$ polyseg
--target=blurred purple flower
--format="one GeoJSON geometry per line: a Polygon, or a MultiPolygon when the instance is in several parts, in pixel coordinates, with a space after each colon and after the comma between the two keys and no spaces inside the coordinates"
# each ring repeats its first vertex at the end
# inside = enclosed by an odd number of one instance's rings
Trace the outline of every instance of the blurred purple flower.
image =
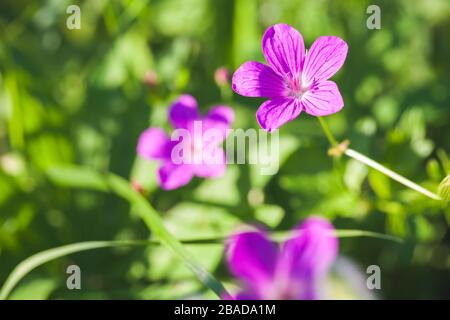
{"type": "Polygon", "coordinates": [[[266,30],[262,40],[263,53],[268,65],[253,61],[246,62],[237,69],[232,78],[232,87],[235,92],[243,96],[269,98],[258,109],[256,115],[258,121],[262,128],[270,132],[297,117],[303,110],[307,113],[314,116],[323,116],[338,112],[344,105],[342,97],[336,84],[328,79],[334,75],[344,63],[348,49],[346,42],[335,36],[321,36],[312,45],[309,51],[305,52],[303,38],[297,30],[286,24],[276,24],[266,30]]]}
{"type": "Polygon", "coordinates": [[[159,160],[161,164],[158,175],[161,188],[168,190],[176,189],[189,183],[193,176],[213,178],[222,176],[226,168],[226,156],[220,145],[226,137],[227,130],[234,119],[234,113],[232,109],[224,105],[212,107],[205,117],[200,116],[195,98],[186,94],[179,97],[170,108],[168,118],[175,129],[171,138],[160,128],[148,128],[140,135],[137,147],[137,152],[141,157],[151,160],[159,160]],[[185,153],[181,155],[182,161],[176,158],[180,149],[185,153]],[[196,159],[200,161],[191,160],[196,159]]]}
{"type": "Polygon", "coordinates": [[[320,299],[318,287],[320,280],[326,275],[329,268],[336,258],[338,251],[338,240],[334,233],[334,228],[327,220],[317,217],[310,217],[301,225],[295,229],[293,236],[289,239],[279,248],[275,243],[271,242],[267,235],[261,231],[256,231],[240,233],[233,236],[227,242],[226,254],[229,268],[233,275],[242,281],[244,288],[235,298],[249,300],[290,299],[320,299]]]}

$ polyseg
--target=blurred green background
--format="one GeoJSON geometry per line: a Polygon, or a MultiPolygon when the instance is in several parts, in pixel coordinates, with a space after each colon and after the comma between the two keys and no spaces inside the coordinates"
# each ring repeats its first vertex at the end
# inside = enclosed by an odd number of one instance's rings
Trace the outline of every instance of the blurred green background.
{"type": "MultiPolygon", "coordinates": [[[[349,138],[352,147],[434,191],[450,169],[450,90],[450,0],[391,1],[199,0],[28,1],[24,0],[1,0],[0,5],[0,285],[19,261],[39,251],[69,243],[91,240],[144,239],[149,236],[147,229],[126,202],[113,195],[61,187],[48,180],[47,170],[63,164],[79,164],[121,175],[140,186],[176,236],[226,235],[242,222],[257,222],[275,230],[287,230],[311,214],[326,216],[340,229],[356,228],[390,234],[406,239],[403,244],[368,238],[343,238],[340,243],[340,253],[348,265],[356,268],[364,279],[367,266],[374,264],[381,266],[382,289],[373,293],[379,298],[450,298],[450,208],[402,186],[352,160],[335,161],[327,156],[328,145],[315,118],[304,115],[280,129],[280,171],[275,176],[260,176],[258,167],[250,165],[230,165],[224,178],[216,180],[194,180],[186,187],[168,193],[157,188],[155,177],[156,164],[137,159],[135,151],[138,136],[148,125],[168,128],[167,109],[173,99],[183,92],[194,94],[204,112],[213,104],[225,102],[236,110],[235,128],[256,128],[255,111],[263,100],[241,97],[231,93],[229,85],[220,88],[214,81],[214,71],[223,65],[232,72],[246,60],[262,60],[261,37],[267,26],[281,22],[291,24],[302,33],[307,48],[319,35],[338,35],[349,44],[349,53],[343,68],[334,78],[345,100],[345,109],[327,119],[334,133],[341,139],[349,138]],[[81,7],[81,30],[68,30],[66,8],[73,3],[81,7]],[[368,30],[366,9],[372,3],[381,7],[381,30],[368,30]]],[[[164,247],[106,249],[75,254],[40,267],[27,276],[13,294],[13,298],[58,299],[122,298],[155,299],[197,297],[213,297],[164,247]],[[82,271],[82,290],[66,290],[66,266],[78,264],[82,271]]],[[[232,282],[223,263],[223,247],[215,245],[188,247],[202,264],[228,285],[232,282]]],[[[358,276],[335,269],[334,297],[363,297],[350,283],[358,276]]]]}

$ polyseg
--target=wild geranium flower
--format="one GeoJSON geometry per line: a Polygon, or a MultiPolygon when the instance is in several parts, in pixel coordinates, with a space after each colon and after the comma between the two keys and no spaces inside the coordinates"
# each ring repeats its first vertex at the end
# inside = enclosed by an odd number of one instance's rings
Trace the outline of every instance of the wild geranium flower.
{"type": "Polygon", "coordinates": [[[293,231],[293,236],[279,247],[269,239],[264,231],[255,231],[240,233],[233,236],[227,241],[226,254],[229,268],[233,275],[242,281],[244,290],[236,295],[236,299],[262,300],[277,299],[320,299],[319,284],[336,258],[338,250],[338,241],[335,235],[333,226],[327,221],[318,217],[313,217],[305,220],[303,224],[293,231]]]}
{"type": "Polygon", "coordinates": [[[253,61],[246,62],[240,66],[234,74],[232,80],[232,88],[238,94],[249,97],[263,97],[269,99],[260,106],[256,114],[257,119],[262,128],[270,132],[295,118],[303,111],[314,116],[324,116],[338,112],[344,105],[342,97],[336,84],[328,79],[334,75],[344,63],[348,49],[346,42],[335,36],[321,36],[312,45],[309,51],[305,52],[303,38],[297,30],[286,24],[276,24],[266,30],[262,40],[263,53],[268,65],[253,61]]]}
{"type": "Polygon", "coordinates": [[[137,147],[138,154],[144,158],[151,160],[157,160],[161,162],[158,174],[160,186],[166,190],[176,189],[187,184],[195,176],[207,178],[221,177],[224,173],[226,168],[226,156],[220,145],[226,137],[228,129],[234,118],[234,113],[232,109],[223,105],[212,107],[205,117],[200,116],[196,100],[190,95],[185,94],[179,97],[171,106],[169,112],[169,120],[175,129],[170,138],[161,128],[148,128],[140,135],[137,147]]]}

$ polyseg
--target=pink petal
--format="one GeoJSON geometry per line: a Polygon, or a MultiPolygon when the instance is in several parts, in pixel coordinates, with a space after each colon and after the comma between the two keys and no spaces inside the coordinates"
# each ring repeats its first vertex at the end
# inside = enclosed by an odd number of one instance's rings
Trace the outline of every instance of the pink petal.
{"type": "Polygon", "coordinates": [[[171,106],[169,112],[169,118],[174,128],[187,128],[188,124],[193,121],[199,118],[199,113],[197,103],[194,97],[188,94],[184,94],[179,97],[171,106]]]}
{"type": "Polygon", "coordinates": [[[294,28],[286,24],[277,24],[268,28],[264,34],[262,41],[262,45],[263,53],[267,62],[276,72],[282,76],[294,77],[299,75],[301,71],[305,53],[304,43],[301,34],[294,28]]]}
{"type": "Polygon", "coordinates": [[[261,300],[261,298],[257,293],[249,291],[242,291],[238,293],[237,293],[234,299],[235,300],[261,300]]]}
{"type": "Polygon", "coordinates": [[[200,177],[211,178],[219,177],[223,176],[226,170],[226,156],[224,151],[220,148],[215,147],[211,148],[212,147],[208,147],[203,149],[203,160],[201,164],[195,164],[194,169],[195,175],[200,177]]]}
{"type": "Polygon", "coordinates": [[[146,159],[158,160],[161,159],[166,159],[170,157],[171,147],[171,143],[169,138],[163,129],[157,128],[147,128],[140,136],[138,142],[137,149],[137,153],[142,157],[146,159]]]}
{"type": "Polygon", "coordinates": [[[208,144],[212,143],[216,145],[220,144],[226,138],[229,133],[230,126],[234,119],[234,111],[230,107],[222,105],[212,107],[205,117],[202,124],[204,143],[208,144]]]}
{"type": "Polygon", "coordinates": [[[291,239],[285,242],[282,249],[282,253],[279,266],[282,272],[288,273],[292,279],[315,280],[319,277],[325,275],[331,265],[336,259],[338,252],[338,240],[334,233],[335,229],[331,223],[324,219],[319,217],[313,217],[305,220],[303,224],[298,228],[299,234],[295,236],[291,239]]]}
{"type": "Polygon", "coordinates": [[[189,183],[193,176],[193,170],[191,166],[182,164],[180,165],[176,165],[169,161],[167,161],[160,167],[159,172],[159,180],[161,188],[165,190],[171,190],[176,189],[189,183]]]}
{"type": "Polygon", "coordinates": [[[261,300],[259,294],[256,293],[251,291],[245,290],[243,290],[238,292],[233,296],[232,296],[228,294],[222,294],[221,297],[222,300],[230,300],[228,301],[237,300],[261,300]]]}
{"type": "Polygon", "coordinates": [[[314,81],[327,80],[339,70],[345,61],[348,49],[346,42],[340,38],[335,36],[321,36],[312,45],[306,55],[303,68],[302,77],[302,82],[305,84],[310,84],[314,81]]]}
{"type": "Polygon", "coordinates": [[[300,101],[290,98],[280,98],[266,101],[260,106],[256,113],[257,119],[262,128],[270,132],[278,128],[285,123],[292,120],[298,116],[302,110],[300,101]]]}
{"type": "Polygon", "coordinates": [[[332,81],[323,81],[313,85],[301,98],[301,103],[304,111],[309,114],[315,116],[323,116],[335,113],[341,110],[344,105],[342,97],[336,84],[332,81]]]}
{"type": "Polygon", "coordinates": [[[233,109],[227,106],[223,105],[219,105],[211,108],[209,112],[207,113],[206,118],[216,121],[225,123],[229,126],[234,120],[234,113],[233,109]]]}
{"type": "Polygon", "coordinates": [[[249,97],[267,97],[267,98],[284,96],[285,88],[282,77],[276,73],[269,67],[259,62],[249,61],[241,65],[235,72],[232,79],[232,89],[238,94],[249,97]]]}
{"type": "Polygon", "coordinates": [[[284,288],[288,290],[283,294],[294,299],[316,299],[320,298],[320,293],[319,286],[321,278],[326,275],[329,268],[336,258],[338,251],[338,241],[335,235],[333,226],[326,220],[318,217],[309,218],[298,228],[298,234],[285,242],[282,248],[276,271],[277,278],[280,282],[288,285],[284,288]]]}
{"type": "Polygon", "coordinates": [[[229,268],[233,275],[245,281],[247,286],[256,290],[267,283],[272,281],[278,253],[278,249],[276,245],[268,239],[264,232],[254,231],[252,232],[245,232],[234,235],[226,242],[226,257],[228,262],[229,268]]]}

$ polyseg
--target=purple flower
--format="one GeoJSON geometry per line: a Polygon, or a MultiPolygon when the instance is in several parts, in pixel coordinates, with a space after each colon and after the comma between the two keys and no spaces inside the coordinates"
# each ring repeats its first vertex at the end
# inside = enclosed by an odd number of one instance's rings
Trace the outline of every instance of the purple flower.
{"type": "Polygon", "coordinates": [[[335,235],[333,226],[327,221],[318,217],[310,217],[300,227],[296,228],[292,237],[286,241],[280,248],[268,238],[264,232],[260,231],[245,232],[232,236],[228,241],[226,251],[229,268],[233,275],[242,281],[244,288],[236,297],[236,299],[268,299],[319,299],[318,286],[321,279],[326,275],[329,268],[336,258],[338,250],[338,241],[335,235]]]}
{"type": "Polygon", "coordinates": [[[171,190],[186,185],[194,176],[211,178],[223,176],[226,168],[226,156],[220,145],[226,137],[227,131],[234,118],[234,113],[232,109],[226,106],[216,106],[211,109],[204,118],[200,116],[195,98],[189,95],[182,95],[172,105],[169,111],[169,120],[175,129],[171,139],[161,128],[149,128],[141,134],[137,147],[137,152],[143,159],[158,160],[162,163],[159,169],[159,185],[166,190],[171,190]]]}
{"type": "Polygon", "coordinates": [[[246,62],[237,69],[232,78],[232,87],[235,92],[243,96],[269,98],[257,110],[256,116],[261,127],[269,132],[278,128],[285,123],[294,119],[303,111],[314,116],[323,116],[338,112],[344,105],[342,97],[336,84],[328,79],[336,73],[344,63],[348,49],[346,42],[336,36],[321,36],[312,45],[309,51],[305,52],[303,38],[297,30],[286,24],[276,24],[266,30],[262,40],[263,53],[268,65],[253,61],[246,62]]]}

